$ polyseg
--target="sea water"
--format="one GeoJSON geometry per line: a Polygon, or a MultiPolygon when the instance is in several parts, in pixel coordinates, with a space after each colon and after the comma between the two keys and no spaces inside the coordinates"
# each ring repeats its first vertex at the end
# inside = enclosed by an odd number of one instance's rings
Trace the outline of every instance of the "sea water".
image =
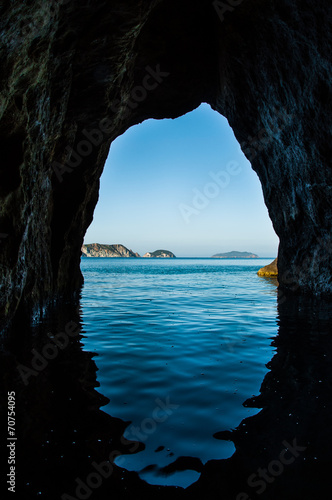
{"type": "Polygon", "coordinates": [[[272,259],[167,259],[83,258],[81,266],[85,281],[82,294],[84,349],[96,353],[97,374],[101,392],[111,400],[104,411],[127,422],[125,438],[144,443],[145,449],[136,454],[119,456],[116,463],[125,469],[138,472],[143,479],[152,484],[187,486],[198,479],[199,473],[190,469],[169,474],[163,473],[163,468],[181,457],[195,457],[205,464],[208,460],[228,458],[236,451],[232,442],[215,439],[214,433],[235,429],[244,418],[255,415],[259,410],[242,406],[243,402],[258,393],[263,379],[268,371],[266,364],[275,355],[271,341],[277,334],[277,282],[256,276],[258,269],[269,263],[272,259]]]}

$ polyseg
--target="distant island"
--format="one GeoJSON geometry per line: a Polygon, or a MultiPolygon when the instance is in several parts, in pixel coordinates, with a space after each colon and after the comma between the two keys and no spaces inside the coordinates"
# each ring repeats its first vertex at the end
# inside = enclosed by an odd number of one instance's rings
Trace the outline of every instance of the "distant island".
{"type": "Polygon", "coordinates": [[[239,258],[259,258],[259,256],[255,254],[249,252],[245,252],[231,251],[232,252],[225,253],[221,253],[213,255],[212,258],[230,258],[234,259],[239,258]]]}
{"type": "MultiPolygon", "coordinates": [[[[82,257],[117,258],[123,257],[130,258],[140,258],[141,256],[137,253],[121,244],[111,244],[113,245],[105,244],[94,243],[90,244],[84,244],[82,247],[82,257]]],[[[214,254],[211,258],[228,259],[252,259],[259,258],[258,255],[248,252],[230,251],[232,252],[214,254]]],[[[177,258],[171,251],[160,249],[153,252],[148,252],[143,255],[143,258],[177,258]]]]}
{"type": "MultiPolygon", "coordinates": [[[[111,245],[105,244],[94,243],[92,244],[86,244],[82,246],[82,257],[115,258],[119,257],[134,258],[139,258],[140,256],[137,252],[133,252],[132,250],[127,248],[123,245],[119,244],[115,244],[111,245]]],[[[171,252],[167,250],[157,250],[153,252],[148,252],[142,257],[149,258],[175,258],[176,256],[171,252]]]]}
{"type": "Polygon", "coordinates": [[[167,250],[157,250],[153,252],[148,252],[144,255],[142,256],[145,258],[176,258],[176,256],[171,252],[167,250]]]}
{"type": "Polygon", "coordinates": [[[135,258],[140,257],[140,255],[127,248],[123,245],[120,244],[110,245],[94,243],[92,244],[83,245],[82,250],[82,257],[101,257],[106,258],[113,257],[111,258],[122,257],[135,258]]]}

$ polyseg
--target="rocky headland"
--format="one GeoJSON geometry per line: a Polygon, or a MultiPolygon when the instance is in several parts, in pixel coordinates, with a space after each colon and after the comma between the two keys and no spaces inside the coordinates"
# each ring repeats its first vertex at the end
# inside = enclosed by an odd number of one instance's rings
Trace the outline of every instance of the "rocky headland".
{"type": "MultiPolygon", "coordinates": [[[[121,244],[112,244],[114,245],[94,243],[92,244],[86,244],[82,246],[82,257],[114,258],[120,257],[133,258],[138,258],[140,257],[139,253],[135,252],[121,244]]],[[[175,258],[176,256],[171,251],[165,250],[157,250],[153,252],[148,252],[142,256],[148,258],[175,258]]]]}
{"type": "Polygon", "coordinates": [[[140,257],[140,255],[127,248],[123,245],[120,244],[110,245],[94,243],[93,244],[83,245],[82,250],[82,257],[101,257],[105,258],[122,257],[135,258],[140,257]]]}

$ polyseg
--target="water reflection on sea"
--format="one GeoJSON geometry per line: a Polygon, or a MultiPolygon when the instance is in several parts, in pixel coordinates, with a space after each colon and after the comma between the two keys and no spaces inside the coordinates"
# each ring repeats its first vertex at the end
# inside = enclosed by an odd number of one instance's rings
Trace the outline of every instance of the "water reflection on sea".
{"type": "MultiPolygon", "coordinates": [[[[8,390],[16,392],[16,487],[18,498],[82,498],[101,499],[172,498],[243,499],[296,500],[324,498],[329,490],[329,472],[332,461],[331,452],[331,390],[332,380],[331,369],[332,346],[331,325],[332,309],[330,301],[288,297],[279,304],[276,318],[277,330],[272,340],[271,355],[254,396],[231,399],[217,426],[217,413],[207,418],[209,423],[201,433],[199,454],[176,454],[167,458],[167,467],[158,484],[149,484],[138,473],[125,468],[131,452],[137,457],[146,455],[145,463],[152,456],[157,457],[172,447],[166,439],[176,436],[179,423],[175,417],[171,430],[147,432],[154,427],[153,418],[166,416],[161,410],[156,411],[153,386],[161,383],[161,378],[154,379],[149,390],[154,406],[137,411],[139,417],[151,418],[144,428],[148,439],[140,441],[127,433],[137,416],[125,408],[124,419],[118,417],[121,386],[108,389],[103,359],[106,349],[103,345],[100,353],[87,350],[87,337],[95,335],[82,320],[82,310],[69,305],[57,311],[43,324],[30,329],[23,325],[2,341],[1,360],[2,394],[1,399],[2,413],[1,454],[2,488],[7,489],[6,407],[8,390]],[[32,368],[33,357],[43,352],[53,356],[41,370],[33,369],[36,373],[24,376],[18,366],[32,368]],[[171,476],[182,478],[185,471],[197,474],[193,483],[186,488],[164,485],[171,476]],[[58,338],[58,352],[54,349],[44,350],[46,345],[52,343],[52,334],[72,332],[73,322],[80,326],[80,335],[66,335],[58,338]],[[121,453],[124,459],[121,466],[106,464],[121,453]],[[239,421],[228,420],[227,411],[232,415],[244,415],[239,421]],[[112,398],[115,393],[119,399],[114,404],[115,412],[112,416],[112,398]],[[227,451],[219,459],[214,452],[218,449],[227,451]],[[149,438],[158,440],[149,451],[149,438]],[[220,448],[209,448],[211,441],[220,448]],[[209,436],[204,450],[204,436],[209,436]]],[[[173,399],[179,405],[165,422],[171,422],[171,416],[191,401],[190,412],[184,426],[184,438],[178,449],[189,443],[193,427],[200,420],[203,428],[205,408],[220,390],[220,407],[224,401],[225,365],[221,363],[222,381],[214,382],[217,375],[215,365],[206,363],[209,379],[202,392],[197,391],[197,398],[173,399]],[[204,390],[209,395],[201,401],[204,390]]],[[[231,367],[230,358],[239,354],[237,344],[231,337],[231,348],[223,359],[231,367]]],[[[175,367],[169,373],[184,377],[178,352],[172,360],[175,367]]],[[[198,347],[186,347],[188,357],[197,355],[198,347]]],[[[253,333],[242,344],[258,342],[253,333]]],[[[246,395],[246,386],[243,380],[238,391],[246,395]]],[[[212,341],[206,331],[207,351],[212,341]]],[[[134,393],[128,405],[134,408],[135,397],[134,393]]],[[[116,366],[110,378],[119,376],[116,366]]],[[[163,466],[157,459],[149,465],[163,466]]],[[[115,343],[120,350],[120,341],[115,335],[115,343]]],[[[266,283],[273,295],[273,283],[266,283]]],[[[164,348],[162,342],[158,344],[162,356],[164,348]]],[[[151,477],[157,477],[156,470],[151,469],[151,477]]],[[[114,360],[118,362],[119,353],[115,351],[114,360]]],[[[248,355],[247,368],[252,366],[248,355]]],[[[156,375],[155,366],[149,373],[156,375]]],[[[179,352],[186,348],[183,342],[179,352]]],[[[126,390],[126,379],[122,383],[126,390]]]]}

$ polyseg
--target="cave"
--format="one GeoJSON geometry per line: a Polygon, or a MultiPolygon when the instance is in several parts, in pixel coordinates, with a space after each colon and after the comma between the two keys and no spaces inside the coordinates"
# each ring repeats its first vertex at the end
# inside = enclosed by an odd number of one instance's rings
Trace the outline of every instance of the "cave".
{"type": "Polygon", "coordinates": [[[1,74],[3,89],[1,100],[1,178],[5,179],[1,187],[1,297],[2,327],[17,317],[26,317],[30,322],[39,318],[52,306],[62,300],[76,300],[82,281],[79,265],[82,242],[98,199],[99,181],[111,142],[131,126],[149,118],[176,118],[205,103],[226,117],[243,151],[261,180],[265,202],[275,230],[280,240],[278,263],[280,290],[297,294],[329,296],[332,289],[330,256],[331,250],[331,146],[328,110],[331,100],[330,60],[332,7],[328,0],[319,2],[287,0],[275,1],[246,0],[225,2],[197,0],[193,1],[97,1],[61,2],[3,2],[0,8],[2,37],[1,74]]]}
{"type": "Polygon", "coordinates": [[[80,267],[82,244],[98,201],[100,180],[112,142],[133,126],[149,119],[178,118],[206,103],[227,119],[239,144],[261,182],[265,204],[279,241],[278,262],[278,335],[274,339],[275,355],[267,366],[260,393],[244,402],[243,407],[262,409],[255,417],[244,419],[236,429],[218,432],[215,439],[234,442],[236,451],[232,457],[199,465],[195,459],[175,465],[200,472],[200,479],[187,489],[147,485],[133,472],[114,466],[114,474],[92,497],[103,499],[115,494],[117,498],[218,498],[245,500],[249,498],[303,500],[327,496],[331,458],[331,358],[332,228],[330,111],[332,90],[330,70],[332,7],[331,1],[293,0],[72,0],[30,1],[4,0],[0,6],[0,75],[2,86],[0,97],[0,303],[2,406],[7,402],[9,391],[17,391],[17,431],[23,446],[17,448],[21,487],[23,498],[73,498],[75,477],[89,477],[92,461],[103,462],[111,450],[121,452],[134,442],[123,438],[127,423],[100,410],[108,402],[107,397],[97,392],[95,353],[83,351],[80,341],[82,332],[80,302],[83,279],[80,267]],[[48,344],[50,331],[73,333],[72,325],[79,327],[75,335],[67,335],[68,346],[27,386],[18,374],[18,366],[26,365],[48,344]],[[259,495],[248,487],[248,478],[264,464],[274,463],[295,439],[305,452],[259,495]]]}

